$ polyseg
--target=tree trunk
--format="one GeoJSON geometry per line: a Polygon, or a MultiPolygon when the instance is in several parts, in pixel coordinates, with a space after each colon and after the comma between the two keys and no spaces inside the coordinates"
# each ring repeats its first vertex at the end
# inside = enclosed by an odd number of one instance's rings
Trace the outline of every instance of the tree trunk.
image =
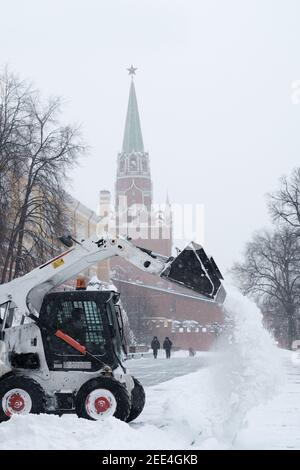
{"type": "Polygon", "coordinates": [[[3,283],[7,282],[12,279],[7,278],[7,272],[12,261],[13,256],[13,252],[16,239],[16,234],[15,230],[14,230],[11,236],[8,249],[7,250],[4,264],[2,272],[1,283],[3,283]]]}
{"type": "Polygon", "coordinates": [[[289,349],[291,349],[293,341],[297,339],[298,339],[297,330],[297,323],[295,315],[295,308],[293,305],[289,305],[286,310],[287,310],[288,326],[288,345],[289,349]]]}
{"type": "Polygon", "coordinates": [[[18,277],[20,272],[21,262],[20,264],[21,259],[23,244],[24,236],[24,232],[28,210],[28,203],[32,190],[32,178],[34,163],[34,159],[32,159],[31,164],[29,171],[26,188],[24,200],[23,202],[19,220],[17,232],[17,245],[15,259],[15,267],[14,278],[18,277]]]}

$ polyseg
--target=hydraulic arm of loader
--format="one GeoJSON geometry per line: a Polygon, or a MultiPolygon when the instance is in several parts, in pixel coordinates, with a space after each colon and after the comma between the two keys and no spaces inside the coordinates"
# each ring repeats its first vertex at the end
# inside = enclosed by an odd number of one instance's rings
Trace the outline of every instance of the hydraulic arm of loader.
{"type": "Polygon", "coordinates": [[[222,277],[213,259],[208,257],[201,246],[194,243],[189,244],[176,258],[168,258],[136,246],[131,241],[121,238],[110,238],[106,236],[101,238],[94,236],[79,244],[72,246],[66,251],[25,275],[6,284],[0,285],[0,306],[9,302],[12,307],[18,307],[19,312],[26,315],[39,312],[45,294],[55,287],[62,284],[94,264],[113,256],[121,256],[142,271],[157,275],[188,288],[209,299],[220,303],[224,301],[226,294],[221,282],[222,277]]]}

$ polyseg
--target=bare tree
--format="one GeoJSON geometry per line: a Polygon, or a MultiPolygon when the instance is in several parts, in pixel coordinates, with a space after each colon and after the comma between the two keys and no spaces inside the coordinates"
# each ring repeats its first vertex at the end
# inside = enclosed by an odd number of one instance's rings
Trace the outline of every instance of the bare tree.
{"type": "Polygon", "coordinates": [[[28,104],[30,97],[34,92],[31,86],[19,80],[15,75],[11,74],[6,67],[1,75],[0,73],[0,164],[1,182],[3,182],[3,176],[8,174],[12,170],[16,171],[18,168],[18,160],[12,156],[18,157],[22,157],[19,145],[19,137],[26,122],[28,115],[28,104]]]}
{"type": "MultiPolygon", "coordinates": [[[[68,198],[64,188],[67,176],[67,170],[71,168],[85,149],[78,129],[71,126],[61,126],[58,121],[61,105],[60,99],[51,99],[45,106],[41,101],[38,93],[17,80],[13,77],[6,74],[2,76],[2,87],[5,95],[0,96],[4,119],[7,114],[5,110],[6,102],[10,103],[9,109],[12,123],[10,131],[6,131],[10,137],[3,140],[1,161],[1,179],[4,185],[2,192],[2,204],[7,212],[5,218],[5,229],[4,252],[2,252],[2,283],[15,277],[42,262],[54,253],[56,239],[66,228],[68,222],[66,206],[68,198]]],[[[6,138],[5,130],[8,126],[8,123],[3,126],[3,134],[6,138]]]]}
{"type": "Polygon", "coordinates": [[[281,186],[279,190],[269,195],[269,207],[273,220],[286,223],[295,228],[300,228],[300,168],[295,168],[290,177],[283,176],[281,179],[281,186]]]}
{"type": "Polygon", "coordinates": [[[291,346],[292,341],[299,336],[297,325],[297,318],[299,313],[300,299],[300,261],[299,238],[291,227],[284,227],[272,233],[265,231],[264,233],[255,235],[252,241],[247,244],[245,251],[244,262],[234,264],[232,272],[242,291],[246,294],[250,294],[261,304],[264,302],[277,302],[287,322],[288,345],[291,346]]]}
{"type": "Polygon", "coordinates": [[[17,181],[22,173],[23,155],[21,151],[20,140],[20,135],[28,115],[28,100],[32,91],[30,86],[20,80],[5,68],[2,74],[0,74],[0,215],[0,263],[3,264],[3,258],[8,241],[9,236],[8,232],[11,216],[11,206],[10,202],[13,198],[13,193],[12,180],[17,181]]]}
{"type": "MultiPolygon", "coordinates": [[[[290,341],[288,337],[288,322],[287,317],[283,309],[281,304],[277,298],[269,296],[264,296],[259,302],[260,308],[263,314],[263,321],[266,328],[271,332],[278,342],[281,347],[288,348],[290,345],[290,341]]],[[[297,326],[297,331],[299,331],[299,320],[297,326]]]]}

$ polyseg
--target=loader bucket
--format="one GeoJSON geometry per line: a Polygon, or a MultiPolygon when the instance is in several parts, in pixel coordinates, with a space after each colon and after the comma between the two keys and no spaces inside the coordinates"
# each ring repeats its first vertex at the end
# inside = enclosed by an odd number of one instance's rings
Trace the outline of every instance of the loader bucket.
{"type": "Polygon", "coordinates": [[[221,281],[223,278],[213,258],[209,258],[201,246],[193,242],[191,242],[167,267],[161,274],[162,277],[171,281],[179,284],[198,293],[207,298],[215,301],[219,303],[223,303],[226,297],[226,293],[221,281]]]}

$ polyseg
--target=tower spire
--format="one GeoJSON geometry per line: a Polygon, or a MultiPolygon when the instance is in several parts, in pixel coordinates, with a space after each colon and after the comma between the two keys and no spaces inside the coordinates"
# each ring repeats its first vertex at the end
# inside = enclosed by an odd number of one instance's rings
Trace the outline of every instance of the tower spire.
{"type": "Polygon", "coordinates": [[[137,101],[133,77],[137,69],[131,65],[131,67],[127,69],[132,78],[130,89],[128,105],[126,119],[124,135],[123,140],[122,152],[128,154],[134,152],[144,152],[144,148],[142,135],[139,114],[137,101]]]}

